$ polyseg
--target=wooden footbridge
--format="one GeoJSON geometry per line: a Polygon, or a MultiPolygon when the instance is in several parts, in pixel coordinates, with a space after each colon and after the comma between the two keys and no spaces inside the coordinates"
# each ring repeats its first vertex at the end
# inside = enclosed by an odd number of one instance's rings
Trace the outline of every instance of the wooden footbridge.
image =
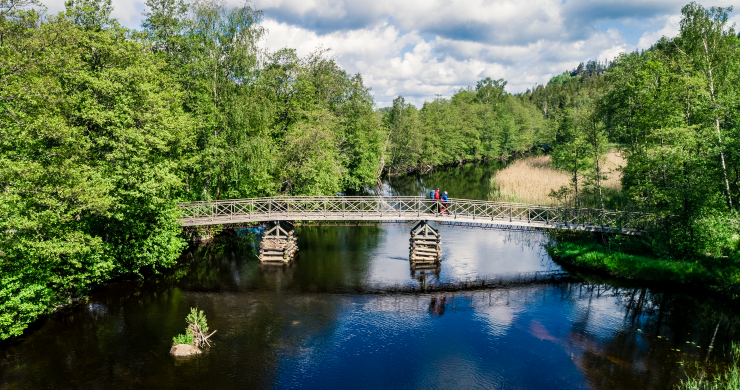
{"type": "Polygon", "coordinates": [[[635,213],[593,209],[535,205],[516,203],[472,200],[451,198],[447,203],[421,197],[337,196],[316,196],[312,197],[271,197],[180,203],[179,207],[182,214],[182,226],[196,226],[274,221],[436,221],[442,223],[452,223],[476,225],[496,224],[501,226],[576,230],[625,234],[639,234],[644,230],[645,219],[642,215],[635,213]]]}
{"type": "Polygon", "coordinates": [[[635,213],[591,209],[542,206],[515,203],[482,201],[453,198],[446,202],[418,197],[379,197],[375,196],[359,197],[279,197],[239,199],[216,201],[180,203],[179,207],[182,215],[181,224],[186,227],[213,225],[235,226],[253,223],[271,222],[272,226],[263,233],[259,257],[262,263],[283,264],[291,262],[299,249],[297,240],[291,228],[284,229],[279,221],[336,221],[340,222],[355,221],[359,224],[363,221],[387,222],[419,221],[411,230],[409,258],[412,274],[438,272],[442,258],[441,237],[438,230],[431,228],[427,222],[434,221],[446,225],[488,228],[492,226],[500,228],[517,230],[546,229],[562,229],[625,234],[640,234],[644,229],[644,218],[635,213]]]}

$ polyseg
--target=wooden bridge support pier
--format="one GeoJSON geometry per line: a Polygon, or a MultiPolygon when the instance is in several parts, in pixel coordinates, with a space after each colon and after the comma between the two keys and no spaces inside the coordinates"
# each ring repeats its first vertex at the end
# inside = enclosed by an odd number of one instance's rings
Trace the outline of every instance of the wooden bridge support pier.
{"type": "Polygon", "coordinates": [[[430,270],[434,270],[438,268],[441,260],[441,237],[438,231],[430,226],[426,221],[421,221],[411,230],[410,247],[410,256],[409,258],[412,271],[430,270]]]}
{"type": "Polygon", "coordinates": [[[291,262],[298,250],[297,240],[293,229],[287,230],[282,227],[279,222],[276,222],[274,227],[270,228],[263,233],[259,248],[259,259],[261,263],[284,264],[291,262]]]}

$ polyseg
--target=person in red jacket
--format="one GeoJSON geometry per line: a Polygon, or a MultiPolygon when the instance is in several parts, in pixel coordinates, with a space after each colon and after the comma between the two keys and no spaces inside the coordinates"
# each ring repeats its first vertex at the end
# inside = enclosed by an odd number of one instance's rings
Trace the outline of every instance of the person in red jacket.
{"type": "Polygon", "coordinates": [[[440,192],[438,187],[435,192],[436,208],[437,213],[441,212],[440,211],[440,204],[439,206],[440,198],[440,192]]]}

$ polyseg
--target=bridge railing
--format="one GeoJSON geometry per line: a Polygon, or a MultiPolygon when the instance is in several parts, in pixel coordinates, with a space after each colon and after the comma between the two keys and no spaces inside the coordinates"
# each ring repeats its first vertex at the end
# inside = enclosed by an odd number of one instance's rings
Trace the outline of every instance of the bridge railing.
{"type": "Polygon", "coordinates": [[[238,221],[260,221],[276,219],[306,220],[315,219],[335,220],[350,219],[422,219],[428,216],[456,219],[517,222],[595,226],[640,230],[644,229],[647,222],[645,216],[635,213],[583,208],[569,208],[554,206],[545,206],[517,203],[473,200],[450,198],[447,203],[421,197],[326,196],[328,197],[272,197],[181,203],[179,207],[182,213],[182,224],[189,225],[223,223],[238,221]]]}

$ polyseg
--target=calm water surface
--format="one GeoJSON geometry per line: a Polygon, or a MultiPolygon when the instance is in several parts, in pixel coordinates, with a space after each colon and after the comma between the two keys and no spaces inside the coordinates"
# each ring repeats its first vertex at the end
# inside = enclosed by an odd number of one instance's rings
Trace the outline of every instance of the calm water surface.
{"type": "MultiPolygon", "coordinates": [[[[739,321],[734,307],[707,297],[691,297],[680,292],[659,291],[638,285],[624,286],[580,276],[550,283],[509,285],[471,291],[412,293],[399,290],[479,279],[510,280],[563,271],[543,251],[544,235],[442,227],[443,265],[437,274],[415,276],[408,265],[409,225],[353,227],[301,227],[298,231],[300,255],[290,267],[261,267],[255,255],[255,243],[249,232],[223,238],[183,254],[182,267],[167,275],[142,281],[112,283],[93,295],[87,303],[38,322],[21,338],[0,345],[0,389],[211,389],[251,388],[262,389],[323,388],[390,389],[667,389],[698,367],[711,371],[726,364],[723,351],[736,338],[739,321]],[[202,355],[184,359],[174,359],[168,353],[173,335],[184,332],[184,317],[192,306],[207,313],[215,344],[202,355]]],[[[489,179],[497,166],[471,166],[445,168],[431,174],[394,179],[384,187],[387,193],[416,196],[438,186],[454,197],[486,199],[489,179]]]]}

